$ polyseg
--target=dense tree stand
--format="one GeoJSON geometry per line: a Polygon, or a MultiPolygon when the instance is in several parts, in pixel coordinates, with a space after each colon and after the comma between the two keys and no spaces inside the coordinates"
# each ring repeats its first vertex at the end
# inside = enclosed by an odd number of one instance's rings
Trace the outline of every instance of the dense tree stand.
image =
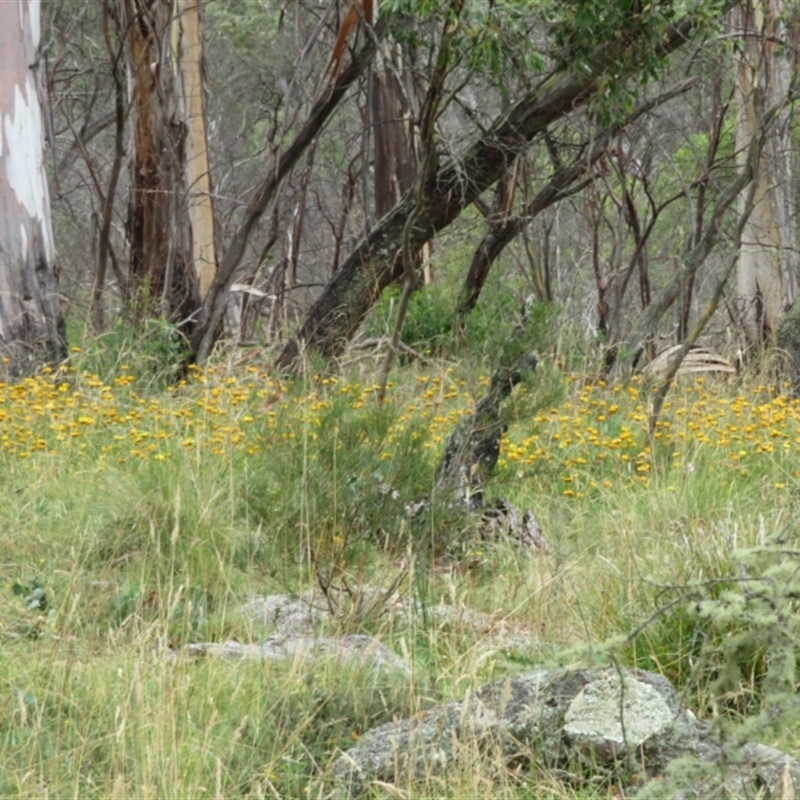
{"type": "MultiPolygon", "coordinates": [[[[383,290],[403,273],[402,252],[405,221],[415,211],[417,223],[410,232],[408,248],[415,253],[437,233],[449,225],[488,188],[499,179],[534,137],[546,131],[549,125],[584,103],[594,94],[617,54],[619,43],[600,46],[587,61],[586,69],[557,72],[546,78],[494,124],[462,157],[439,168],[424,194],[424,205],[418,208],[415,192],[409,192],[355,249],[330,281],[307,315],[297,335],[288,341],[276,363],[282,369],[299,370],[304,353],[317,353],[328,359],[340,355],[383,290]]],[[[685,43],[695,23],[686,19],[668,27],[658,53],[663,56],[685,43]]]]}

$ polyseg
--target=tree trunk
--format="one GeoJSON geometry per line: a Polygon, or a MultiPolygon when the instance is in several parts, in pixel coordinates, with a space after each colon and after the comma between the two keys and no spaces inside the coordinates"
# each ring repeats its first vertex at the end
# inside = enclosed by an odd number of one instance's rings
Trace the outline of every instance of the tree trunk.
{"type": "Polygon", "coordinates": [[[57,362],[66,356],[65,327],[59,304],[58,287],[43,150],[43,124],[36,71],[39,55],[40,29],[40,3],[36,0],[12,0],[0,3],[0,53],[2,57],[2,80],[0,84],[0,238],[0,355],[3,361],[2,371],[14,376],[30,373],[43,364],[57,362]]]}
{"type": "Polygon", "coordinates": [[[106,322],[104,294],[108,262],[110,258],[116,273],[123,298],[127,296],[127,285],[123,280],[111,242],[111,235],[117,189],[125,158],[124,145],[125,127],[127,116],[125,96],[124,71],[121,58],[124,48],[124,36],[120,33],[117,19],[117,42],[111,36],[112,0],[106,0],[103,4],[103,22],[104,36],[112,67],[111,71],[114,85],[114,153],[107,188],[103,191],[97,171],[91,163],[84,141],[79,137],[77,146],[95,180],[95,186],[102,211],[91,305],[94,329],[99,333],[105,330],[106,322]]]}
{"type": "Polygon", "coordinates": [[[291,310],[291,295],[295,287],[299,260],[299,253],[305,219],[308,189],[313,171],[316,143],[312,143],[308,151],[305,167],[300,177],[300,183],[298,195],[293,213],[291,226],[287,236],[287,245],[282,280],[282,287],[275,302],[276,311],[280,311],[280,323],[284,332],[288,332],[293,318],[291,310]]]}
{"type": "Polygon", "coordinates": [[[175,0],[175,5],[157,0],[124,0],[128,35],[128,64],[132,96],[133,134],[133,156],[130,164],[131,192],[128,221],[131,285],[136,319],[157,312],[175,322],[192,318],[212,283],[216,268],[213,231],[213,217],[205,129],[199,6],[197,0],[175,0]]]}
{"type": "Polygon", "coordinates": [[[214,218],[205,119],[204,73],[202,51],[200,0],[177,0],[178,14],[173,23],[178,44],[173,44],[178,71],[181,118],[186,127],[185,166],[185,184],[187,188],[188,224],[191,240],[191,261],[200,301],[204,299],[214,278],[217,268],[214,233],[214,218]]]}
{"type": "Polygon", "coordinates": [[[390,39],[385,41],[376,56],[370,102],[374,137],[374,198],[376,219],[380,219],[391,210],[407,191],[412,188],[417,170],[417,160],[414,146],[413,109],[408,105],[413,89],[408,70],[404,69],[402,53],[399,44],[390,39]]]}
{"type": "MultiPolygon", "coordinates": [[[[277,360],[278,367],[297,369],[302,352],[315,352],[327,358],[339,355],[385,287],[403,273],[401,249],[406,218],[416,208],[418,222],[411,232],[409,244],[416,251],[437,232],[451,224],[465,208],[507,171],[514,159],[537,134],[587,100],[596,90],[599,79],[605,75],[614,54],[610,46],[600,46],[585,69],[552,74],[496,122],[459,160],[441,168],[433,179],[423,208],[417,208],[414,195],[410,191],[356,248],[332,279],[309,312],[297,336],[288,342],[277,360]]],[[[660,52],[665,55],[681,45],[692,31],[692,22],[684,19],[667,30],[660,52]]]]}
{"type": "Polygon", "coordinates": [[[179,254],[170,247],[177,237],[174,196],[178,175],[179,151],[182,147],[181,131],[170,126],[170,107],[175,101],[174,93],[162,90],[172,88],[169,81],[162,81],[162,74],[170,69],[170,63],[162,49],[170,19],[170,9],[158,0],[124,0],[128,37],[128,63],[133,123],[133,144],[130,165],[130,198],[127,227],[129,246],[129,269],[134,318],[139,319],[155,313],[164,294],[167,301],[161,312],[168,316],[170,306],[184,306],[187,293],[191,297],[191,289],[179,287],[180,300],[171,296],[169,282],[185,273],[182,262],[176,270],[177,259],[187,256],[187,243],[183,242],[179,254]]]}
{"type": "MultiPolygon", "coordinates": [[[[375,215],[377,221],[387,214],[413,186],[419,165],[421,144],[419,131],[415,124],[421,102],[411,71],[404,61],[403,51],[396,41],[388,38],[376,54],[374,74],[371,83],[371,121],[374,133],[374,193],[375,215]]],[[[429,261],[431,248],[427,242],[414,256],[415,268],[424,263],[424,281],[427,285],[433,280],[429,261]]]]}
{"type": "Polygon", "coordinates": [[[522,232],[527,222],[542,210],[541,206],[534,208],[536,200],[522,214],[514,219],[510,219],[522,159],[517,159],[513,169],[506,173],[499,182],[495,194],[495,200],[488,222],[487,229],[475,251],[456,305],[456,318],[461,319],[474,308],[493,264],[508,244],[522,232]]]}
{"type": "MultiPolygon", "coordinates": [[[[714,83],[713,92],[713,109],[708,131],[708,142],[706,150],[704,173],[698,185],[697,196],[695,204],[694,221],[691,246],[697,246],[703,234],[710,176],[720,145],[723,128],[729,104],[722,101],[722,86],[723,76],[721,71],[714,83]]],[[[689,325],[695,285],[694,276],[690,276],[683,293],[682,305],[677,334],[677,343],[683,343],[690,333],[689,325]]]]}
{"type": "MultiPolygon", "coordinates": [[[[744,231],[738,266],[738,297],[741,322],[747,343],[762,348],[773,343],[785,310],[793,303],[797,293],[797,208],[792,164],[793,152],[789,119],[792,110],[786,107],[768,133],[758,172],[759,179],[753,212],[744,231]]],[[[731,12],[737,28],[742,31],[742,53],[739,59],[735,96],[736,112],[736,148],[740,164],[746,156],[746,150],[763,109],[788,90],[792,63],[776,51],[775,39],[787,32],[779,30],[782,0],[749,0],[731,12]]]]}

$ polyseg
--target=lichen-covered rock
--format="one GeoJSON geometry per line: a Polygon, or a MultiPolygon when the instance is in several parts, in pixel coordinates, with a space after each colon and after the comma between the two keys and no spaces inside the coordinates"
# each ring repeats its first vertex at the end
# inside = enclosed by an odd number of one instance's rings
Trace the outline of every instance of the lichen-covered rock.
{"type": "MultiPolygon", "coordinates": [[[[285,636],[334,634],[339,630],[342,621],[362,623],[367,620],[379,619],[388,623],[407,623],[416,614],[414,603],[396,592],[389,593],[373,587],[363,586],[354,598],[343,598],[335,616],[324,597],[318,592],[306,592],[298,596],[284,594],[252,597],[240,607],[240,612],[254,625],[266,632],[285,636]]],[[[430,623],[441,629],[448,628],[469,631],[483,638],[485,645],[493,650],[502,647],[531,649],[537,646],[536,636],[510,622],[500,613],[489,614],[473,610],[463,605],[435,604],[426,608],[430,623]]]]}
{"type": "Polygon", "coordinates": [[[661,800],[667,793],[677,800],[783,800],[800,797],[800,761],[769,746],[755,743],[746,743],[737,751],[731,752],[719,746],[713,746],[711,754],[706,754],[706,764],[695,765],[695,775],[691,765],[676,763],[665,781],[650,783],[636,796],[642,800],[661,800]]]}
{"type": "Polygon", "coordinates": [[[800,796],[800,762],[771,747],[750,743],[738,748],[722,746],[711,737],[708,725],[681,706],[673,686],[663,676],[639,670],[593,669],[541,670],[486,686],[463,701],[445,704],[411,719],[381,726],[365,734],[357,745],[340,756],[331,768],[335,795],[345,798],[357,797],[374,784],[385,788],[444,773],[465,759],[490,758],[504,766],[530,765],[533,772],[554,769],[577,778],[619,780],[635,774],[638,787],[627,785],[623,791],[642,800],[660,800],[666,796],[678,800],[781,800],[800,796]]]}
{"type": "Polygon", "coordinates": [[[631,756],[649,772],[662,770],[669,761],[696,748],[699,736],[697,722],[691,713],[680,708],[671,685],[660,676],[645,672],[620,674],[614,671],[590,683],[574,698],[566,712],[562,729],[565,740],[576,754],[589,759],[591,764],[612,764],[631,756]]]}
{"type": "Polygon", "coordinates": [[[396,592],[387,592],[377,588],[364,586],[351,596],[343,593],[336,597],[333,606],[320,591],[308,591],[297,595],[283,594],[252,597],[240,607],[240,612],[254,624],[282,634],[317,633],[334,630],[343,622],[363,622],[370,619],[383,618],[406,612],[407,602],[396,592]]]}
{"type": "Polygon", "coordinates": [[[373,729],[336,761],[331,771],[341,793],[346,797],[359,795],[373,780],[389,783],[443,771],[456,760],[463,749],[498,751],[510,761],[518,761],[522,754],[543,768],[579,765],[593,754],[592,769],[599,771],[629,754],[645,772],[650,764],[660,769],[673,758],[693,752],[697,744],[700,727],[694,716],[680,706],[672,685],[660,676],[640,671],[584,670],[542,670],[487,686],[466,700],[438,707],[418,717],[373,729]]]}
{"type": "Polygon", "coordinates": [[[312,633],[331,618],[323,596],[308,593],[300,597],[296,597],[286,594],[253,597],[241,606],[241,613],[255,624],[273,629],[278,633],[287,634],[312,633]]]}

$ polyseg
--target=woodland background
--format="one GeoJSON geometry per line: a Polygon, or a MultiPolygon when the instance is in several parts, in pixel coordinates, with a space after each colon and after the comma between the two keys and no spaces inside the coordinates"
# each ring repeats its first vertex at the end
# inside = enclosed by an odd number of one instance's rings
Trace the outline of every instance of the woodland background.
{"type": "Polygon", "coordinates": [[[695,329],[710,299],[719,311],[704,332],[729,356],[743,360],[771,345],[796,292],[796,130],[797,24],[792,7],[666,3],[385,2],[378,7],[319,2],[95,3],[43,3],[42,80],[60,294],[76,327],[90,320],[99,333],[118,320],[162,319],[189,340],[195,360],[204,360],[225,316],[227,336],[245,342],[290,339],[278,361],[297,367],[298,343],[310,352],[337,356],[380,296],[384,307],[365,335],[385,334],[392,294],[380,290],[404,277],[414,295],[406,339],[413,345],[468,327],[471,308],[483,304],[489,324],[473,321],[473,329],[510,325],[527,297],[557,312],[560,329],[607,371],[620,353],[648,354],[699,335],[695,329]],[[365,10],[378,28],[367,34],[365,10]]]}

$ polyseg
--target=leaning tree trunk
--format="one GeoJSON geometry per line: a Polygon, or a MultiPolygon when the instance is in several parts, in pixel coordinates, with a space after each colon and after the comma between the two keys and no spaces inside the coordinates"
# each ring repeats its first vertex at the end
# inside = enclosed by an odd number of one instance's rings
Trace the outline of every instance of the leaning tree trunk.
{"type": "MultiPolygon", "coordinates": [[[[456,304],[456,318],[462,320],[475,307],[492,266],[509,244],[524,231],[526,226],[543,211],[587,185],[587,170],[603,156],[611,140],[635,120],[673,98],[689,90],[694,84],[693,79],[686,79],[637,107],[626,118],[594,135],[594,146],[586,155],[580,147],[581,152],[571,165],[558,168],[548,183],[531,199],[524,204],[521,213],[512,218],[502,215],[497,219],[492,219],[475,251],[456,304]]],[[[538,299],[548,301],[553,300],[548,276],[534,274],[534,288],[538,299]]]]}
{"type": "MultiPolygon", "coordinates": [[[[593,94],[614,58],[614,47],[602,44],[588,62],[586,69],[556,73],[547,78],[494,124],[459,160],[437,171],[422,208],[417,206],[415,193],[410,191],[355,249],[333,277],[309,312],[297,335],[287,343],[277,361],[279,368],[298,369],[303,352],[315,352],[328,359],[340,355],[383,290],[403,273],[402,247],[406,220],[413,211],[417,219],[406,245],[415,252],[436,233],[449,225],[490,186],[504,174],[517,156],[537,134],[584,102],[593,94]]],[[[693,27],[692,20],[684,19],[669,28],[659,49],[659,55],[665,55],[685,42],[693,27]]]]}
{"type": "MultiPolygon", "coordinates": [[[[793,303],[797,294],[798,277],[796,188],[793,181],[792,110],[786,107],[770,130],[762,153],[754,209],[744,230],[738,265],[738,299],[741,324],[747,343],[760,348],[773,344],[785,310],[793,303]]],[[[777,50],[776,40],[789,32],[781,27],[782,0],[748,0],[732,11],[732,16],[742,33],[742,52],[739,58],[735,97],[736,111],[736,147],[740,162],[746,157],[746,149],[764,107],[787,92],[793,63],[777,50]]]]}
{"type": "Polygon", "coordinates": [[[57,362],[66,356],[65,326],[59,305],[57,271],[55,264],[49,200],[43,157],[43,125],[35,66],[38,62],[40,35],[40,3],[36,0],[7,0],[0,3],[0,46],[2,79],[0,83],[0,229],[0,356],[3,360],[3,371],[15,376],[31,372],[43,364],[57,362]]]}

